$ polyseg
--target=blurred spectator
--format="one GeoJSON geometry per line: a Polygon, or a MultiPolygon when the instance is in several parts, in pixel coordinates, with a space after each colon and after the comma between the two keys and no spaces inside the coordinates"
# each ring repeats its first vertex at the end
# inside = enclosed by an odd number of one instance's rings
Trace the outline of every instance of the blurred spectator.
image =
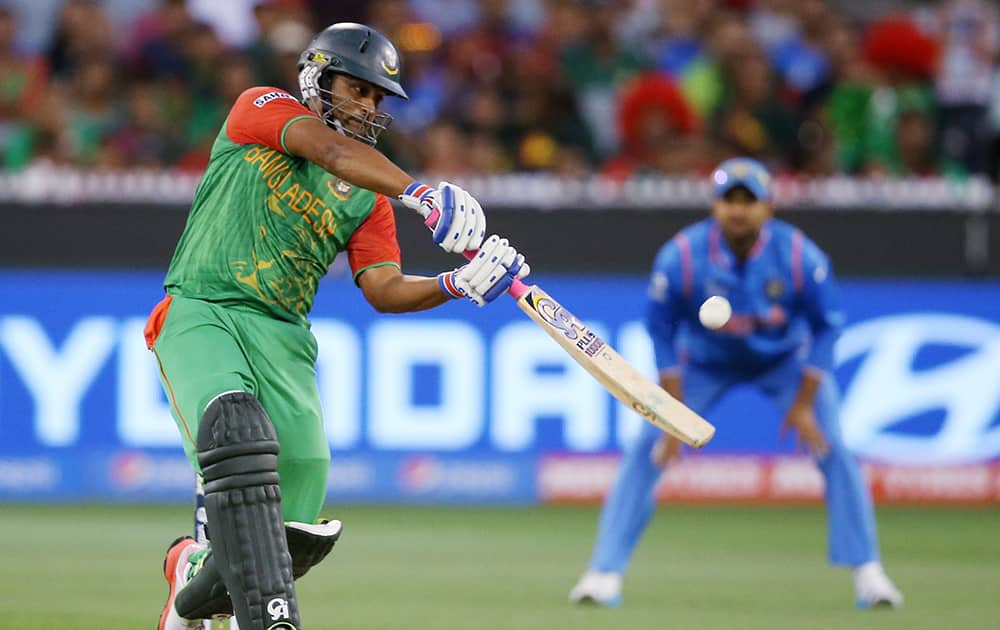
{"type": "Polygon", "coordinates": [[[778,171],[793,167],[802,158],[798,135],[801,119],[795,111],[780,100],[776,91],[777,83],[764,53],[755,47],[750,48],[726,60],[723,67],[726,90],[725,98],[712,116],[712,133],[721,150],[728,155],[743,155],[755,157],[778,171]]]}
{"type": "Polygon", "coordinates": [[[210,25],[227,47],[241,48],[247,46],[255,39],[257,32],[257,22],[254,15],[256,5],[261,4],[262,0],[226,0],[222,3],[218,0],[187,0],[186,4],[188,11],[194,20],[210,25]]]}
{"type": "Polygon", "coordinates": [[[163,101],[155,82],[134,83],[129,90],[126,122],[108,138],[104,148],[105,165],[114,168],[142,167],[147,168],[161,168],[166,166],[177,157],[176,136],[168,133],[166,116],[161,105],[163,101]]]}
{"type": "Polygon", "coordinates": [[[899,84],[904,82],[929,81],[934,77],[938,63],[939,53],[937,43],[917,26],[908,16],[900,14],[881,19],[869,26],[864,36],[863,47],[866,57],[879,69],[890,84],[899,84]]]}
{"type": "Polygon", "coordinates": [[[304,23],[294,18],[289,18],[278,23],[269,35],[269,40],[273,50],[277,71],[272,84],[292,93],[297,93],[299,88],[298,77],[298,61],[302,52],[308,45],[315,33],[304,23]]]}
{"type": "Polygon", "coordinates": [[[401,52],[408,101],[404,102],[398,99],[388,99],[381,106],[395,118],[392,129],[396,134],[414,134],[424,129],[440,116],[447,102],[451,100],[453,88],[457,78],[442,61],[444,51],[442,34],[434,25],[420,21],[405,0],[376,0],[371,4],[372,26],[387,34],[401,52]]]}
{"type": "Polygon", "coordinates": [[[454,34],[449,38],[448,51],[448,69],[456,80],[474,83],[492,83],[498,80],[511,58],[514,48],[526,41],[528,36],[515,25],[508,17],[508,0],[478,0],[479,20],[473,25],[454,34]]]}
{"type": "Polygon", "coordinates": [[[66,117],[63,123],[68,136],[72,158],[77,162],[86,166],[98,165],[102,160],[103,147],[123,119],[122,103],[118,99],[119,92],[114,65],[110,58],[101,56],[86,56],[76,62],[77,67],[65,105],[66,117]]]}
{"type": "Polygon", "coordinates": [[[495,136],[484,133],[474,133],[469,137],[466,156],[472,172],[482,174],[502,174],[510,171],[513,166],[507,154],[495,136]]]}
{"type": "Polygon", "coordinates": [[[559,160],[565,159],[564,150],[572,150],[574,156],[580,155],[590,162],[596,162],[592,132],[582,117],[574,92],[560,74],[558,60],[537,47],[521,47],[512,51],[509,64],[500,87],[505,94],[506,103],[480,104],[492,110],[500,140],[508,147],[514,147],[517,168],[527,170],[553,170],[559,160]],[[540,150],[550,145],[553,150],[540,150]]]}
{"type": "Polygon", "coordinates": [[[710,117],[719,106],[725,94],[723,65],[729,60],[735,59],[746,51],[756,46],[750,30],[738,14],[731,11],[719,11],[706,21],[704,35],[706,42],[704,63],[693,72],[689,72],[683,79],[681,84],[688,101],[693,104],[703,117],[710,117]]]}
{"type": "Polygon", "coordinates": [[[127,48],[127,55],[133,71],[137,75],[162,79],[183,79],[186,68],[184,49],[185,36],[193,23],[192,19],[186,8],[184,0],[163,0],[159,7],[141,16],[136,22],[131,31],[127,48]]]}
{"type": "Polygon", "coordinates": [[[456,125],[442,119],[429,127],[424,134],[420,148],[424,174],[426,179],[434,180],[451,178],[471,172],[471,165],[466,158],[467,138],[456,125]]]}
{"type": "Polygon", "coordinates": [[[23,166],[29,158],[31,147],[30,129],[23,117],[26,112],[36,111],[43,98],[48,71],[40,58],[17,53],[15,40],[17,25],[15,15],[8,9],[0,8],[0,144],[2,148],[4,165],[9,168],[23,166]]]}
{"type": "MultiPolygon", "coordinates": [[[[185,82],[188,86],[191,98],[189,113],[187,119],[187,134],[189,143],[197,149],[208,150],[233,101],[224,102],[220,89],[220,71],[223,65],[229,58],[221,41],[209,24],[195,23],[188,28],[184,38],[185,82]]],[[[253,81],[249,81],[244,87],[250,87],[253,81]]]]}
{"type": "Polygon", "coordinates": [[[996,6],[975,0],[951,0],[939,9],[939,24],[941,44],[941,58],[936,80],[936,90],[939,106],[937,114],[941,138],[941,149],[947,159],[962,164],[968,171],[981,172],[985,169],[986,147],[976,139],[988,134],[986,115],[991,97],[990,84],[998,50],[998,22],[996,6]]]}
{"type": "Polygon", "coordinates": [[[108,18],[95,0],[68,0],[65,6],[48,50],[48,63],[51,74],[60,78],[67,78],[77,72],[80,60],[87,57],[102,56],[111,57],[114,53],[114,40],[108,18]]]}
{"type": "Polygon", "coordinates": [[[610,0],[586,0],[575,7],[585,24],[581,39],[568,43],[562,51],[562,62],[566,79],[574,90],[583,119],[587,122],[598,153],[603,156],[609,156],[617,152],[619,140],[614,123],[616,93],[622,84],[642,70],[650,67],[651,63],[641,56],[641,51],[618,41],[615,35],[616,19],[621,8],[617,3],[610,0]]]}
{"type": "Polygon", "coordinates": [[[879,8],[832,0],[347,0],[336,3],[305,0],[10,0],[0,12],[0,146],[6,168],[21,168],[33,161],[100,168],[165,167],[201,169],[235,96],[249,85],[272,85],[298,94],[297,59],[320,24],[339,19],[366,21],[389,35],[400,49],[408,104],[388,98],[384,105],[396,120],[378,147],[410,169],[445,174],[526,170],[576,177],[597,170],[616,175],[695,172],[733,152],[757,156],[779,170],[818,175],[837,173],[935,174],[1000,173],[1000,92],[998,8],[987,0],[951,0],[872,20],[879,8]],[[41,25],[49,37],[38,58],[23,54],[14,40],[41,25]],[[15,14],[28,16],[28,29],[16,26],[15,14]]]}
{"type": "Polygon", "coordinates": [[[618,124],[622,141],[622,152],[605,166],[604,173],[616,178],[655,173],[690,174],[710,169],[715,157],[708,152],[697,115],[686,102],[683,95],[673,82],[663,73],[648,73],[631,80],[622,91],[618,106],[618,124]]]}
{"type": "MultiPolygon", "coordinates": [[[[709,113],[717,103],[721,90],[718,67],[710,49],[713,39],[711,32],[714,28],[719,33],[720,22],[711,23],[710,17],[713,3],[709,0],[662,0],[661,5],[665,14],[663,18],[663,35],[653,51],[658,68],[669,75],[683,89],[688,100],[702,115],[709,113]]],[[[727,33],[714,40],[719,43],[733,41],[727,33]]]]}
{"type": "Polygon", "coordinates": [[[831,65],[824,49],[825,38],[832,16],[824,0],[802,0],[792,5],[797,21],[798,29],[775,42],[767,49],[772,65],[801,108],[807,109],[818,103],[828,90],[831,76],[831,65]]]}
{"type": "MultiPolygon", "coordinates": [[[[222,55],[215,59],[211,74],[206,74],[200,90],[195,91],[190,114],[186,142],[189,149],[179,159],[178,166],[183,169],[190,170],[202,169],[207,165],[212,146],[232,105],[241,93],[255,84],[249,60],[237,55],[222,55]]],[[[206,54],[221,44],[215,40],[205,39],[206,54]]],[[[213,57],[205,57],[205,62],[213,57]]]]}
{"type": "Polygon", "coordinates": [[[247,53],[252,65],[255,77],[260,84],[279,87],[294,92],[298,89],[297,70],[298,57],[315,34],[316,29],[311,26],[303,4],[297,0],[258,0],[253,13],[256,21],[257,29],[257,36],[247,48],[247,53]]]}
{"type": "Polygon", "coordinates": [[[476,22],[478,13],[476,3],[469,0],[412,0],[411,4],[420,19],[434,24],[449,36],[454,33],[473,26],[476,22]]]}
{"type": "Polygon", "coordinates": [[[861,53],[860,39],[854,29],[841,19],[829,23],[825,47],[831,63],[834,85],[826,101],[825,110],[822,115],[833,135],[834,165],[840,172],[859,173],[865,165],[867,149],[869,103],[877,80],[874,69],[861,53]]]}
{"type": "Polygon", "coordinates": [[[754,38],[765,50],[771,50],[782,43],[797,36],[799,29],[798,16],[795,11],[798,0],[758,0],[748,18],[748,26],[752,30],[754,38]]]}
{"type": "Polygon", "coordinates": [[[941,175],[960,176],[966,172],[962,165],[949,159],[939,149],[936,133],[935,117],[936,109],[933,90],[927,85],[910,85],[892,90],[884,88],[874,95],[868,160],[865,166],[867,173],[901,176],[918,176],[941,175]]]}
{"type": "Polygon", "coordinates": [[[865,33],[863,45],[864,53],[877,72],[878,83],[871,89],[864,118],[866,124],[863,160],[865,173],[903,175],[961,175],[964,171],[962,165],[940,154],[936,122],[937,106],[932,82],[937,72],[939,56],[938,43],[907,16],[897,15],[873,23],[865,33]]]}

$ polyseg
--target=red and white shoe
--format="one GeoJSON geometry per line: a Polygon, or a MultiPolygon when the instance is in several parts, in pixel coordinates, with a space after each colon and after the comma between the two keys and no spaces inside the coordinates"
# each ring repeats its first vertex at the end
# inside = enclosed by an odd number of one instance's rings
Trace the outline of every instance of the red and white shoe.
{"type": "Polygon", "coordinates": [[[206,548],[190,537],[186,536],[174,541],[168,548],[163,567],[164,576],[168,584],[168,597],[159,621],[158,630],[202,630],[204,626],[203,620],[188,620],[179,616],[174,606],[176,595],[190,579],[191,563],[187,560],[195,552],[206,548]]]}

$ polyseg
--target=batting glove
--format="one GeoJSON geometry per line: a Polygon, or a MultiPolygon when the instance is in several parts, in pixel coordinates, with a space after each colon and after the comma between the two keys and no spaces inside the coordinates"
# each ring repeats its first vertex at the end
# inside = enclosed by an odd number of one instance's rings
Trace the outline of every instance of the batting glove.
{"type": "Polygon", "coordinates": [[[479,249],[486,235],[486,221],[485,214],[480,205],[470,194],[458,186],[442,181],[436,189],[417,182],[411,183],[399,198],[404,205],[419,212],[425,219],[425,224],[433,230],[433,241],[449,253],[461,253],[465,251],[479,249]]]}
{"type": "Polygon", "coordinates": [[[483,243],[482,247],[467,264],[453,271],[439,274],[438,279],[439,286],[444,294],[454,299],[467,298],[477,305],[481,307],[508,291],[514,280],[526,277],[531,271],[523,255],[518,253],[514,247],[510,246],[507,239],[493,235],[483,243]]]}

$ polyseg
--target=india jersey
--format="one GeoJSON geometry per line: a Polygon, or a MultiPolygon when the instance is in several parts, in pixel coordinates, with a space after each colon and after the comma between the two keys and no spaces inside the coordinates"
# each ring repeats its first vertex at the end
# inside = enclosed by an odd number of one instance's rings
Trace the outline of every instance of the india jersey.
{"type": "Polygon", "coordinates": [[[729,249],[716,220],[708,219],[685,228],[658,251],[649,285],[646,323],[654,343],[657,366],[661,371],[677,367],[680,362],[713,368],[752,372],[771,367],[798,351],[807,365],[823,371],[831,371],[833,346],[843,322],[834,278],[826,255],[798,229],[780,220],[768,220],[747,259],[741,262],[729,249]],[[727,297],[734,313],[726,325],[715,331],[705,328],[697,318],[700,305],[712,294],[727,297]]]}
{"type": "Polygon", "coordinates": [[[290,94],[276,88],[260,87],[247,90],[237,99],[212,148],[209,165],[195,195],[189,217],[166,276],[165,285],[168,294],[206,300],[239,309],[259,312],[279,319],[306,324],[320,279],[338,254],[346,250],[355,279],[368,267],[401,264],[392,208],[387,198],[344,181],[305,159],[289,155],[283,142],[289,125],[305,117],[316,117],[290,94]]]}

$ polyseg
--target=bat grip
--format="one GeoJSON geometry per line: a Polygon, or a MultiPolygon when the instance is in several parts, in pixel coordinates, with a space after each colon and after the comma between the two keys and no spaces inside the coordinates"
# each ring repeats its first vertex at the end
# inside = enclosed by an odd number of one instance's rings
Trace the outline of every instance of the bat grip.
{"type": "MultiPolygon", "coordinates": [[[[523,295],[529,290],[529,286],[524,284],[520,279],[515,278],[507,292],[510,295],[515,299],[519,299],[523,295]]],[[[440,215],[439,209],[432,209],[426,216],[424,222],[427,227],[432,230],[440,215]]],[[[463,256],[468,260],[472,260],[478,251],[477,249],[463,251],[463,256]]]]}

